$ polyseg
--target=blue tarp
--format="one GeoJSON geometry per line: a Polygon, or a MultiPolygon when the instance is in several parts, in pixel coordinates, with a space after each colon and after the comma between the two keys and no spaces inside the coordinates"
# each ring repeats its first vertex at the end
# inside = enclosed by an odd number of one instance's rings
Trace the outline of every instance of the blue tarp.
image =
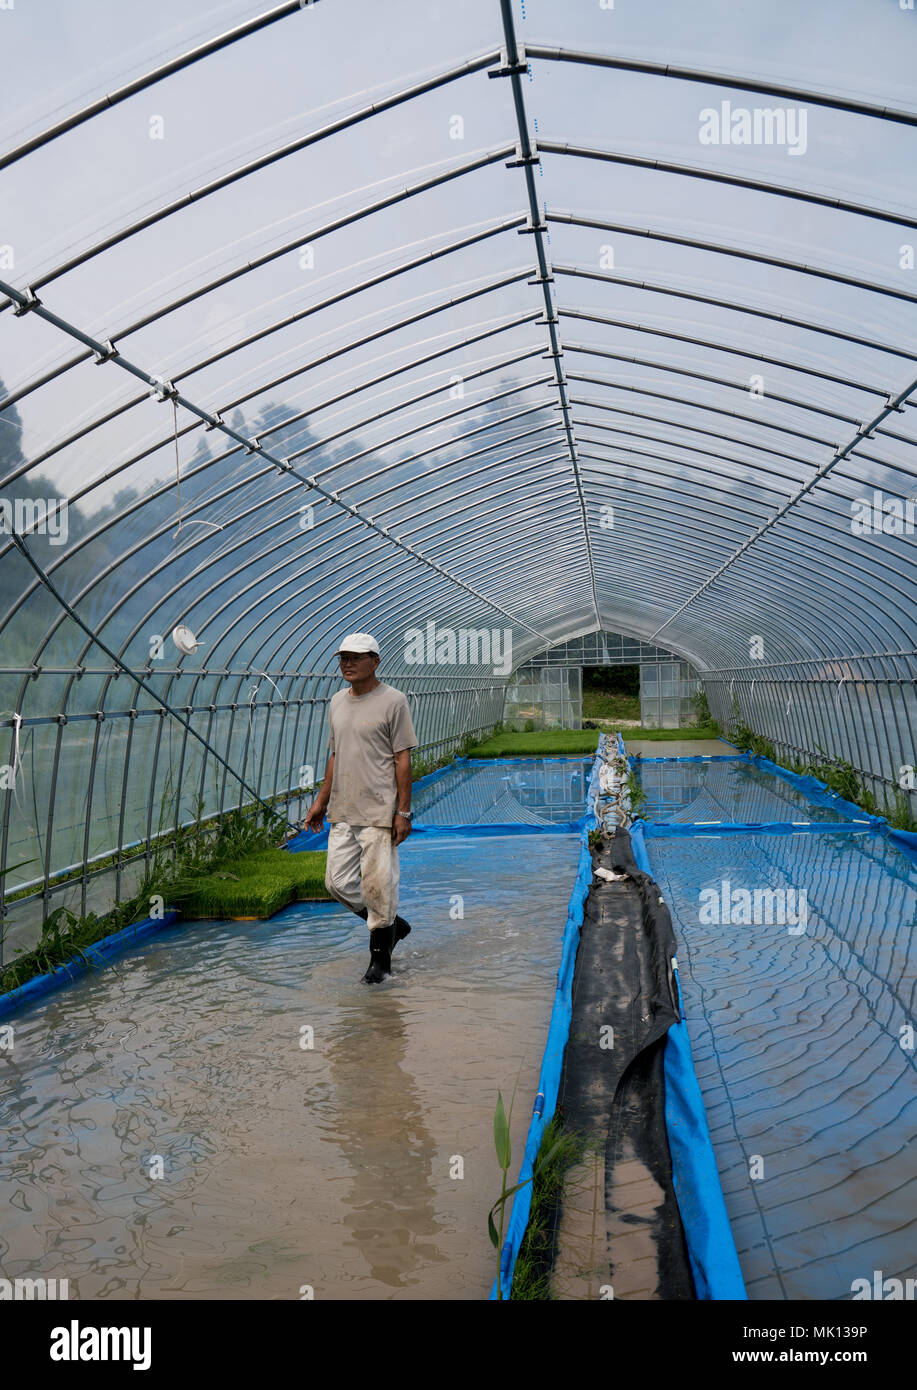
{"type": "Polygon", "coordinates": [[[808,797],[813,804],[831,807],[861,821],[865,820],[878,826],[888,824],[885,818],[871,815],[860,807],[827,788],[826,784],[811,776],[797,774],[786,769],[766,758],[758,756],[748,756],[748,761],[787,782],[808,797]]]}
{"type": "MultiPolygon", "coordinates": [[[[705,1300],[741,1300],[747,1297],[720,1182],[702,1098],[695,1071],[679,983],[679,1010],[683,1018],[668,1030],[664,1055],[666,1127],[673,1167],[673,1178],[698,1298],[705,1300]]],[[[644,836],[644,825],[638,821],[631,829],[631,847],[638,869],[652,877],[644,836]]]]}
{"type": "Polygon", "coordinates": [[[148,918],[141,922],[126,927],[85,948],[84,957],[75,957],[48,973],[32,977],[22,985],[0,996],[0,1018],[16,1012],[26,1004],[65,986],[95,965],[104,966],[110,956],[131,946],[148,935],[169,925],[177,919],[180,914],[170,909],[160,918],[148,918]]]}
{"type": "Polygon", "coordinates": [[[717,838],[652,835],[646,843],[654,875],[675,923],[688,1030],[735,1244],[750,1299],[847,1299],[863,1269],[903,1270],[912,1261],[917,1224],[906,1196],[914,1174],[908,1148],[915,1117],[914,1055],[901,1040],[912,1013],[914,920],[917,909],[917,875],[892,838],[866,829],[852,836],[827,827],[823,833],[793,837],[771,831],[717,838]]]}
{"type": "Polygon", "coordinates": [[[682,836],[760,833],[777,834],[800,834],[830,832],[878,833],[878,828],[874,823],[874,818],[864,819],[859,822],[847,821],[827,823],[823,822],[785,821],[763,822],[707,822],[677,823],[661,821],[646,822],[647,833],[651,835],[682,836]]]}
{"type": "Polygon", "coordinates": [[[649,757],[638,755],[628,755],[628,763],[632,768],[635,763],[640,764],[670,763],[674,762],[682,763],[731,762],[747,761],[744,755],[739,754],[721,755],[679,755],[649,757]]]}
{"type": "MultiPolygon", "coordinates": [[[[686,1026],[683,1021],[669,1030],[664,1057],[666,1088],[666,1123],[673,1165],[673,1178],[699,1299],[742,1299],[746,1296],[709,1135],[703,1103],[693,1065],[686,1026]]],[[[578,874],[570,900],[554,1004],[536,1100],[522,1164],[516,1181],[526,1184],[514,1197],[512,1212],[501,1255],[501,1283],[504,1299],[509,1299],[515,1264],[530,1213],[533,1166],[546,1128],[555,1109],[572,1013],[572,985],[585,903],[592,881],[592,861],[587,832],[597,824],[591,815],[585,821],[578,874]]],[[[630,833],[636,862],[643,872],[650,873],[642,826],[638,821],[630,833]]],[[[597,787],[601,752],[594,763],[589,790],[590,803],[597,787]]],[[[496,1300],[498,1291],[496,1279],[490,1297],[496,1300]]]]}
{"type": "Polygon", "coordinates": [[[887,833],[889,838],[913,860],[917,862],[917,834],[899,829],[888,828],[887,833]]]}
{"type": "MultiPolygon", "coordinates": [[[[695,1070],[685,1016],[667,1032],[664,1054],[665,1114],[673,1174],[673,1180],[698,1298],[704,1300],[744,1300],[747,1295],[726,1207],[707,1122],[706,1112],[695,1070]]],[[[676,968],[679,1007],[683,1014],[681,989],[676,968]]]]}

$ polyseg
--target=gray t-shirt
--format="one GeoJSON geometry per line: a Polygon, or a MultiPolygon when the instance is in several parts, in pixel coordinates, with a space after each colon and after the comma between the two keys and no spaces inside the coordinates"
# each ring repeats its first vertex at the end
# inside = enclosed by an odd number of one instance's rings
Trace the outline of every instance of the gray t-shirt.
{"type": "Polygon", "coordinates": [[[329,752],[336,760],[327,816],[332,821],[362,826],[391,826],[397,804],[397,789],[394,767],[394,754],[417,746],[418,742],[413,726],[408,701],[403,693],[381,681],[373,690],[355,697],[349,687],[333,695],[329,709],[329,752]]]}

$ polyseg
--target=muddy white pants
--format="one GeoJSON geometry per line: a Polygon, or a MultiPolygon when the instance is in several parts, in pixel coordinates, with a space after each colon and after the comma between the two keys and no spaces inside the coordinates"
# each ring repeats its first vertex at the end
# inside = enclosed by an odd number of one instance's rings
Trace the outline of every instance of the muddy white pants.
{"type": "Polygon", "coordinates": [[[400,871],[397,846],[393,844],[390,827],[354,826],[344,822],[336,822],[331,826],[327,846],[326,886],[332,897],[353,911],[365,906],[368,910],[367,926],[370,930],[393,923],[397,910],[400,871]]]}

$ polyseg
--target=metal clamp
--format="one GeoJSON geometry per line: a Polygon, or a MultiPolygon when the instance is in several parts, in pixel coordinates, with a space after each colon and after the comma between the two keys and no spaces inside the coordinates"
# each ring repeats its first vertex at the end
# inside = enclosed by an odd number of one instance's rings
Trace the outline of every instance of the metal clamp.
{"type": "Polygon", "coordinates": [[[487,75],[490,79],[525,74],[528,70],[528,63],[521,60],[513,64],[508,64],[495,69],[488,70],[487,75]]]}
{"type": "Polygon", "coordinates": [[[31,288],[27,288],[24,292],[24,302],[18,303],[14,310],[14,316],[20,317],[33,310],[40,307],[42,302],[35,294],[31,288]]]}
{"type": "Polygon", "coordinates": [[[540,156],[536,151],[529,155],[523,155],[521,149],[517,147],[516,157],[505,162],[505,168],[510,169],[536,165],[540,164],[540,156]]]}
{"type": "Polygon", "coordinates": [[[102,349],[93,349],[94,363],[97,365],[102,364],[119,356],[119,352],[110,339],[104,341],[102,349]]]}
{"type": "Polygon", "coordinates": [[[514,61],[510,61],[508,51],[504,48],[501,53],[500,67],[488,70],[488,78],[496,78],[514,75],[522,75],[528,71],[529,63],[525,57],[523,48],[518,46],[514,61]]]}

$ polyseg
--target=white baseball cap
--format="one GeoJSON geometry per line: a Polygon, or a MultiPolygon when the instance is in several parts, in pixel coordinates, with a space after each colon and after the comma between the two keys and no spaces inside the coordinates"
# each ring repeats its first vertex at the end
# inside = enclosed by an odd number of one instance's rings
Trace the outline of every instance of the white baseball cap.
{"type": "Polygon", "coordinates": [[[335,654],[339,654],[343,651],[366,654],[371,653],[381,655],[377,641],[371,634],[356,632],[348,635],[342,640],[335,654]]]}

